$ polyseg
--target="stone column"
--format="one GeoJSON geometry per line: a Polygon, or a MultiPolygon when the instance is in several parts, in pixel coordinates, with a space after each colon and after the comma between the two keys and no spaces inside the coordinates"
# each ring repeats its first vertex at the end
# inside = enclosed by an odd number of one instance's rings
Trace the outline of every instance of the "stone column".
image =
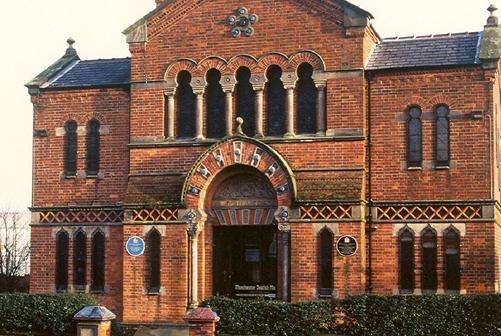
{"type": "Polygon", "coordinates": [[[275,215],[275,219],[278,224],[278,235],[281,259],[281,262],[279,266],[281,269],[281,278],[279,279],[281,291],[278,296],[284,301],[289,301],[289,296],[290,288],[289,290],[290,268],[290,232],[291,230],[289,221],[290,217],[290,210],[286,207],[281,207],[277,209],[275,215]]]}
{"type": "Polygon", "coordinates": [[[74,319],[77,323],[77,336],[109,336],[111,333],[111,321],[116,318],[115,314],[114,314],[105,307],[97,306],[88,306],[79,311],[74,317],[74,319]]]}
{"type": "Polygon", "coordinates": [[[175,88],[167,88],[164,93],[167,98],[167,112],[166,119],[167,117],[166,128],[166,136],[168,140],[173,140],[175,137],[174,123],[175,115],[175,88]]]}
{"type": "Polygon", "coordinates": [[[260,87],[256,89],[255,93],[255,125],[256,135],[254,135],[258,138],[263,138],[264,136],[263,126],[264,106],[264,87],[260,87]]]}
{"type": "Polygon", "coordinates": [[[286,132],[285,136],[288,137],[294,137],[295,135],[294,114],[294,101],[295,87],[293,86],[287,86],[286,89],[287,94],[286,97],[286,132]]]}
{"type": "Polygon", "coordinates": [[[326,135],[326,115],[325,96],[326,82],[315,82],[317,89],[317,112],[316,110],[317,135],[326,135]]]}
{"type": "Polygon", "coordinates": [[[188,225],[187,230],[189,241],[189,255],[190,263],[189,267],[190,277],[190,289],[189,308],[193,309],[197,308],[199,303],[198,296],[198,279],[199,281],[198,272],[198,238],[203,228],[203,223],[198,214],[195,210],[188,210],[183,218],[187,221],[188,225]]]}
{"type": "Polygon", "coordinates": [[[194,77],[191,82],[194,94],[196,95],[196,134],[195,138],[198,140],[202,140],[205,138],[204,133],[204,95],[206,83],[205,79],[201,77],[194,77]]]}
{"type": "Polygon", "coordinates": [[[236,81],[235,76],[231,75],[225,75],[221,77],[220,83],[225,93],[225,108],[226,114],[225,119],[226,117],[226,134],[228,137],[233,135],[233,126],[235,115],[234,117],[233,100],[233,95],[235,87],[236,81]]]}

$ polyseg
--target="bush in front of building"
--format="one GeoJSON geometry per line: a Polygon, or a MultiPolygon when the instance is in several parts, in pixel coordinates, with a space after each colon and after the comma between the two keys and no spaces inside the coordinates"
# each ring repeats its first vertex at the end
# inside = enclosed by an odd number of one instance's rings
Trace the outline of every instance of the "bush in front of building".
{"type": "Polygon", "coordinates": [[[222,318],[218,325],[218,335],[271,335],[286,336],[327,334],[332,335],[355,336],[455,336],[459,335],[476,336],[501,336],[501,295],[474,295],[462,296],[456,295],[390,296],[372,296],[365,295],[351,297],[345,300],[295,303],[287,303],[268,301],[235,300],[217,297],[205,301],[203,306],[210,306],[222,318]]]}
{"type": "Polygon", "coordinates": [[[25,333],[29,335],[37,334],[42,335],[69,335],[75,332],[75,324],[73,320],[74,315],[83,307],[96,304],[95,300],[85,295],[56,295],[42,294],[38,295],[18,294],[0,294],[0,333],[7,333],[18,332],[25,333]]]}
{"type": "Polygon", "coordinates": [[[344,313],[344,322],[334,328],[335,334],[350,336],[426,336],[430,335],[443,336],[455,336],[459,335],[476,336],[501,336],[501,295],[434,295],[412,296],[368,296],[364,295],[350,298],[336,303],[337,308],[344,313]]]}
{"type": "Polygon", "coordinates": [[[331,326],[332,318],[331,310],[331,305],[328,301],[289,303],[265,300],[259,301],[241,300],[237,300],[220,297],[214,297],[204,302],[203,306],[210,307],[222,318],[218,324],[218,335],[277,335],[284,336],[307,335],[317,335],[327,332],[331,326]]]}

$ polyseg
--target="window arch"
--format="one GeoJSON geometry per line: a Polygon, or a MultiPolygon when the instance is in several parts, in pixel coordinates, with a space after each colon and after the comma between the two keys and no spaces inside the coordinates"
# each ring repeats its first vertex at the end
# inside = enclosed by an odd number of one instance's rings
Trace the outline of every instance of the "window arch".
{"type": "Polygon", "coordinates": [[[177,106],[177,137],[182,138],[191,138],[195,137],[196,127],[195,113],[196,105],[196,96],[190,83],[192,78],[191,74],[187,71],[183,70],[178,74],[177,79],[178,86],[176,90],[177,106]]]}
{"type": "Polygon", "coordinates": [[[421,167],[422,163],[422,122],[421,118],[423,113],[419,107],[414,106],[414,107],[409,108],[408,112],[407,121],[407,130],[408,166],[411,167],[421,167]]]}
{"type": "Polygon", "coordinates": [[[423,232],[421,236],[422,270],[422,289],[428,291],[437,291],[437,237],[436,232],[432,228],[428,227],[423,232]]]}
{"type": "Polygon", "coordinates": [[[308,63],[302,63],[298,69],[298,81],[296,86],[297,98],[297,129],[299,134],[312,134],[316,132],[316,127],[317,91],[315,83],[312,77],[313,73],[313,67],[308,63]]]}
{"type": "Polygon", "coordinates": [[[236,75],[237,83],[235,88],[236,96],[236,104],[237,116],[242,118],[244,120],[243,129],[244,133],[249,136],[255,136],[255,92],[251,83],[250,84],[251,73],[250,69],[246,67],[240,67],[237,71],[236,75]]]}
{"type": "Polygon", "coordinates": [[[439,105],[435,110],[435,160],[437,166],[448,166],[450,161],[450,117],[449,119],[450,111],[447,105],[439,105]]]}
{"type": "Polygon", "coordinates": [[[160,277],[161,273],[160,269],[161,265],[161,261],[160,257],[161,253],[161,235],[156,229],[152,229],[149,233],[147,237],[147,268],[148,266],[147,274],[148,278],[147,280],[148,292],[155,293],[160,292],[160,277]]]}
{"type": "Polygon", "coordinates": [[[460,236],[458,232],[453,228],[448,228],[444,233],[444,256],[445,268],[444,266],[445,273],[444,280],[445,290],[452,291],[460,291],[460,268],[461,270],[460,261],[460,236]]]}
{"type": "Polygon", "coordinates": [[[333,273],[333,237],[332,233],[327,227],[321,230],[319,235],[320,243],[319,241],[320,272],[319,276],[320,286],[320,296],[328,296],[332,295],[333,273]]]}
{"type": "Polygon", "coordinates": [[[266,107],[267,129],[267,135],[274,136],[280,136],[285,134],[285,103],[286,93],[282,80],[281,82],[282,70],[278,65],[271,65],[267,71],[266,96],[266,107]]]}
{"type": "Polygon", "coordinates": [[[65,123],[64,149],[64,170],[66,176],[75,176],[77,172],[77,143],[78,139],[77,132],[78,127],[76,122],[72,120],[65,123]]]}
{"type": "Polygon", "coordinates": [[[398,240],[399,238],[399,288],[402,293],[411,293],[414,291],[415,285],[414,273],[415,269],[414,256],[414,234],[409,228],[405,228],[400,234],[398,240]]]}
{"type": "Polygon", "coordinates": [[[87,284],[86,277],[87,255],[86,234],[82,230],[78,230],[74,237],[73,250],[73,283],[76,290],[85,290],[86,284],[87,284]]]}
{"type": "Polygon", "coordinates": [[[207,136],[210,138],[221,138],[225,136],[226,132],[225,126],[226,124],[225,101],[225,96],[221,84],[220,85],[221,73],[216,69],[210,69],[207,73],[206,101],[207,107],[207,136]]]}
{"type": "Polygon", "coordinates": [[[87,175],[96,175],[99,173],[100,153],[100,125],[99,120],[93,119],[87,124],[86,146],[87,144],[86,153],[86,171],[87,175]]]}
{"type": "Polygon", "coordinates": [[[91,289],[94,291],[104,291],[105,281],[105,236],[101,230],[97,230],[94,234],[92,238],[92,248],[91,265],[92,263],[91,289]]]}
{"type": "Polygon", "coordinates": [[[56,235],[56,260],[55,281],[56,291],[60,292],[68,290],[68,272],[69,240],[69,236],[67,232],[62,230],[56,235]]]}

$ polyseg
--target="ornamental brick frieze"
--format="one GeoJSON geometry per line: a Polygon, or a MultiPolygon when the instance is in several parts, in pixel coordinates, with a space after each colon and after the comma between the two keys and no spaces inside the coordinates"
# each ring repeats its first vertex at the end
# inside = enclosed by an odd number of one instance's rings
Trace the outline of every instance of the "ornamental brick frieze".
{"type": "Polygon", "coordinates": [[[35,224],[93,224],[122,223],[124,218],[124,211],[120,209],[109,210],[99,209],[92,210],[88,209],[82,210],[78,209],[70,210],[60,210],[47,210],[38,212],[38,220],[34,220],[35,224]]]}
{"type": "Polygon", "coordinates": [[[299,206],[301,220],[348,220],[355,219],[353,215],[353,205],[310,205],[306,206],[299,206]]]}
{"type": "Polygon", "coordinates": [[[156,223],[167,222],[178,221],[179,217],[179,210],[176,208],[142,208],[140,209],[133,209],[128,212],[127,221],[137,223],[156,223]]]}
{"type": "Polygon", "coordinates": [[[480,204],[407,204],[405,205],[394,205],[374,206],[372,209],[372,216],[374,221],[388,222],[399,221],[418,221],[447,221],[470,220],[479,220],[484,219],[484,212],[490,212],[486,207],[480,204]]]}

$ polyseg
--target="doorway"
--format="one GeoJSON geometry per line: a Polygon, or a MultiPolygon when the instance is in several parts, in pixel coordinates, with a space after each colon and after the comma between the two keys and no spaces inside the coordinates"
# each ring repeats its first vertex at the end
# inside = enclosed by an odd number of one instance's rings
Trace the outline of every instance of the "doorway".
{"type": "Polygon", "coordinates": [[[275,225],[258,225],[254,226],[215,226],[213,231],[214,237],[214,244],[213,248],[214,254],[213,276],[214,282],[214,294],[234,298],[262,298],[275,299],[277,295],[277,230],[275,225]]]}

